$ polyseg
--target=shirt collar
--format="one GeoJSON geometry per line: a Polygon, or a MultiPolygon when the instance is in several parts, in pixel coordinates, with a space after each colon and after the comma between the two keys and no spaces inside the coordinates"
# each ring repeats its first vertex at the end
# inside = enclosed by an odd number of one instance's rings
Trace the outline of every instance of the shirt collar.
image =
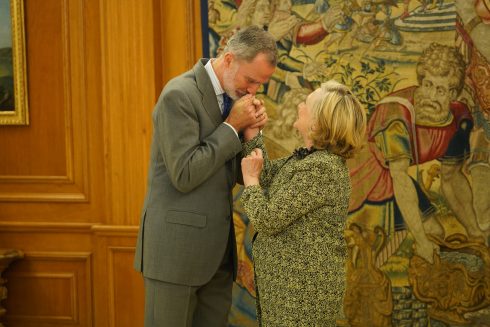
{"type": "Polygon", "coordinates": [[[212,66],[212,63],[213,59],[210,59],[205,65],[204,67],[209,76],[213,86],[216,95],[221,95],[225,92],[221,86],[221,85],[215,72],[212,66]]]}

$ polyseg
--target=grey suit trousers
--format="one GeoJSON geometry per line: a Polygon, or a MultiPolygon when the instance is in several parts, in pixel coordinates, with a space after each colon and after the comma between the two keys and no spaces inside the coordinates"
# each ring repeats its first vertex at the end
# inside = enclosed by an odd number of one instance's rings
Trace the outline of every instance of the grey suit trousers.
{"type": "Polygon", "coordinates": [[[148,278],[144,278],[145,286],[145,327],[223,327],[227,326],[229,312],[231,305],[232,296],[233,270],[233,264],[230,243],[228,241],[228,246],[221,264],[218,270],[209,282],[201,286],[192,286],[175,284],[156,280],[148,278]]]}

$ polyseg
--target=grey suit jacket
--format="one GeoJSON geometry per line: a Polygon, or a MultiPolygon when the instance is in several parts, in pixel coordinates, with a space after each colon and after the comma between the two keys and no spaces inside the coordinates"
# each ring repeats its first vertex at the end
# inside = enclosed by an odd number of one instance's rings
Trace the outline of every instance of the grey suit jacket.
{"type": "Polygon", "coordinates": [[[233,259],[236,273],[236,253],[232,215],[232,189],[236,182],[242,144],[232,129],[223,122],[213,86],[204,66],[208,59],[201,59],[191,70],[169,81],[162,92],[153,112],[153,120],[154,128],[146,198],[143,209],[135,256],[134,268],[146,277],[173,283],[196,286],[204,284],[210,280],[220,265],[228,242],[232,242],[233,259]]]}

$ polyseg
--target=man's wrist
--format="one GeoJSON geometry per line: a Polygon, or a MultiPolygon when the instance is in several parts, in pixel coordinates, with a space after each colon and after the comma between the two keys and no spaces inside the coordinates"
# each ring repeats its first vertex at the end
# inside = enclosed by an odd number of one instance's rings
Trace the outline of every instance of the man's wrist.
{"type": "Polygon", "coordinates": [[[227,123],[226,121],[224,122],[223,123],[229,126],[234,132],[238,139],[239,137],[239,135],[236,129],[229,123],[227,123]]]}

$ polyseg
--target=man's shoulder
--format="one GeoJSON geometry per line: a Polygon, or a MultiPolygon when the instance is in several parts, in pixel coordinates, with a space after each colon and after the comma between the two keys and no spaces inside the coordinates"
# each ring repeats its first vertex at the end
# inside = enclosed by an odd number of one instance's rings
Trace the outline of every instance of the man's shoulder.
{"type": "Polygon", "coordinates": [[[179,89],[196,85],[196,81],[194,71],[190,70],[175,77],[174,77],[168,81],[163,90],[165,92],[176,88],[179,89]]]}
{"type": "Polygon", "coordinates": [[[162,93],[173,92],[171,91],[180,90],[184,92],[190,92],[194,91],[198,88],[200,83],[206,82],[208,80],[202,78],[207,76],[207,73],[204,67],[205,61],[207,59],[200,59],[194,66],[194,67],[183,73],[169,80],[163,89],[162,93]]]}

